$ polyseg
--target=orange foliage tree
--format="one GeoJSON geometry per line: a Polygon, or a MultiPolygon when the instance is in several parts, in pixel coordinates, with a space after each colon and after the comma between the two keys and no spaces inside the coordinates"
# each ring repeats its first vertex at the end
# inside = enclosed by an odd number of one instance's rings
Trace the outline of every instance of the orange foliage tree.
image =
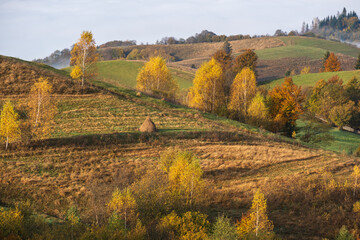
{"type": "Polygon", "coordinates": [[[339,60],[335,55],[334,53],[330,53],[330,54],[326,61],[325,62],[324,66],[325,68],[325,72],[332,72],[341,71],[341,65],[339,60]]]}
{"type": "Polygon", "coordinates": [[[253,50],[249,49],[246,50],[246,51],[237,57],[235,59],[233,65],[233,71],[236,73],[240,72],[244,67],[248,67],[249,68],[253,71],[255,72],[255,69],[257,64],[257,60],[258,58],[256,54],[253,50]]]}
{"type": "Polygon", "coordinates": [[[271,117],[274,121],[274,125],[275,131],[283,130],[286,134],[290,136],[293,132],[296,125],[296,121],[299,117],[302,112],[303,112],[301,104],[304,100],[304,96],[301,91],[301,87],[296,86],[293,82],[291,78],[286,78],[283,84],[274,88],[274,89],[269,92],[270,106],[269,112],[271,117]]]}

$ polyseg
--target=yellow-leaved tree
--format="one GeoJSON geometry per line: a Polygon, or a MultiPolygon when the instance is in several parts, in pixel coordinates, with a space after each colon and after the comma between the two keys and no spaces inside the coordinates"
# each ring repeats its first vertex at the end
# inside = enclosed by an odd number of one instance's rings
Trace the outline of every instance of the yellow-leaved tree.
{"type": "Polygon", "coordinates": [[[270,239],[273,235],[273,224],[268,218],[266,211],[267,211],[267,203],[265,198],[263,194],[258,189],[254,196],[251,207],[249,211],[246,215],[242,217],[241,221],[237,223],[237,230],[239,235],[241,239],[251,239],[254,237],[257,239],[270,239]]]}
{"type": "Polygon", "coordinates": [[[78,79],[82,78],[83,74],[80,66],[75,66],[71,72],[70,75],[73,79],[78,79]]]}
{"type": "Polygon", "coordinates": [[[0,136],[5,142],[5,149],[7,149],[9,144],[10,143],[18,141],[20,139],[21,135],[20,127],[19,126],[18,115],[14,110],[13,106],[9,100],[7,101],[6,101],[1,112],[0,123],[0,136]]]}
{"type": "Polygon", "coordinates": [[[221,66],[216,60],[212,58],[209,62],[204,63],[197,71],[194,78],[193,83],[193,87],[190,89],[188,97],[189,97],[189,106],[205,111],[213,113],[217,113],[221,111],[225,101],[225,95],[224,91],[225,87],[225,81],[223,75],[223,71],[221,66]]]}
{"type": "Polygon", "coordinates": [[[231,112],[234,117],[241,118],[246,118],[247,114],[248,108],[252,99],[256,93],[256,78],[254,72],[250,68],[246,67],[241,70],[241,72],[237,74],[231,86],[230,95],[230,101],[227,109],[231,112]]]}
{"type": "Polygon", "coordinates": [[[112,215],[111,219],[114,221],[119,218],[124,221],[124,225],[125,231],[127,230],[129,226],[136,226],[137,220],[137,205],[135,200],[130,191],[131,190],[127,188],[122,191],[118,189],[112,194],[112,198],[108,204],[108,208],[112,215]]]}
{"type": "Polygon", "coordinates": [[[268,109],[265,103],[265,99],[262,94],[259,91],[252,100],[247,110],[247,112],[249,120],[252,124],[260,127],[266,125],[268,117],[268,109]]]}
{"type": "Polygon", "coordinates": [[[358,180],[360,176],[360,170],[358,166],[356,165],[355,165],[353,170],[353,174],[352,174],[354,178],[354,190],[353,195],[355,198],[357,186],[358,184],[358,180]]]}
{"type": "Polygon", "coordinates": [[[72,71],[71,76],[76,79],[81,77],[82,86],[84,86],[84,79],[89,77],[93,75],[95,71],[95,67],[97,60],[98,62],[99,55],[96,50],[95,39],[94,41],[93,34],[89,31],[83,31],[79,40],[75,43],[73,48],[71,52],[71,56],[70,65],[75,66],[72,71]],[[80,75],[79,67],[81,71],[80,75]],[[75,67],[78,66],[78,68],[75,67]]]}
{"type": "Polygon", "coordinates": [[[177,152],[176,156],[171,165],[168,172],[169,180],[172,192],[178,196],[184,197],[186,204],[192,206],[196,198],[202,191],[203,187],[202,174],[202,170],[200,166],[199,160],[190,152],[187,151],[177,152]]]}
{"type": "Polygon", "coordinates": [[[51,95],[52,89],[52,85],[45,79],[40,77],[38,81],[34,83],[30,91],[28,102],[29,113],[29,117],[31,125],[33,137],[36,139],[42,139],[47,137],[51,132],[51,125],[57,110],[53,99],[51,95]]]}
{"type": "Polygon", "coordinates": [[[162,57],[158,56],[156,57],[152,57],[141,69],[137,77],[137,84],[136,86],[137,90],[148,93],[171,99],[174,99],[179,88],[177,83],[172,76],[168,68],[167,68],[165,60],[162,57]]]}

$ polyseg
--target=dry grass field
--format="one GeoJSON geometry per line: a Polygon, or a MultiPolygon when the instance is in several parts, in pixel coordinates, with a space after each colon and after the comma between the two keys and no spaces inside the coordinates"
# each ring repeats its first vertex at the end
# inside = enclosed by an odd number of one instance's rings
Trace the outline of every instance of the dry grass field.
{"type": "MultiPolygon", "coordinates": [[[[223,212],[235,222],[249,209],[253,195],[259,187],[268,201],[268,218],[273,221],[275,234],[284,239],[333,239],[342,225],[346,225],[354,235],[359,236],[359,217],[352,210],[353,204],[360,199],[360,194],[353,194],[354,180],[351,174],[355,165],[359,165],[359,159],[345,154],[338,154],[308,146],[303,146],[298,142],[234,121],[208,114],[144,95],[138,96],[135,91],[112,86],[107,83],[102,83],[101,87],[108,87],[112,91],[89,86],[97,92],[92,94],[66,93],[54,95],[58,110],[50,137],[44,140],[34,141],[28,144],[12,144],[7,152],[0,144],[0,206],[12,207],[20,202],[29,201],[31,210],[39,214],[45,214],[54,218],[60,222],[65,219],[66,211],[73,205],[77,205],[82,222],[90,224],[99,217],[102,222],[106,221],[109,214],[106,210],[106,203],[110,200],[112,192],[117,188],[147,188],[146,181],[150,175],[159,172],[159,158],[163,152],[172,147],[193,152],[200,160],[206,190],[202,196],[201,209],[212,221],[223,212]],[[137,130],[148,115],[160,130],[156,134],[141,133],[137,130]]],[[[0,97],[0,105],[7,99],[11,99],[19,110],[26,102],[26,95],[21,91],[14,91],[12,95],[2,93],[0,97]]]]}
{"type": "MultiPolygon", "coordinates": [[[[269,202],[269,217],[274,223],[276,233],[287,239],[317,239],[334,236],[341,226],[341,222],[351,214],[351,203],[357,199],[345,199],[339,198],[330,206],[342,209],[340,217],[338,211],[328,213],[328,207],[316,207],[316,214],[311,204],[316,205],[328,200],[331,195],[321,195],[318,200],[314,195],[323,194],[331,179],[336,179],[340,187],[347,180],[349,185],[341,196],[347,198],[352,192],[351,170],[358,160],[348,156],[305,147],[290,141],[285,141],[275,135],[264,132],[260,133],[248,130],[232,121],[219,120],[197,111],[181,107],[144,96],[138,97],[130,91],[124,90],[121,95],[104,93],[72,96],[62,95],[56,96],[59,112],[55,120],[53,135],[50,139],[34,142],[27,146],[17,146],[8,151],[0,149],[0,203],[10,206],[19,201],[29,200],[32,207],[36,212],[63,219],[68,208],[74,204],[78,206],[83,221],[90,222],[94,219],[94,212],[106,216],[105,206],[115,188],[129,186],[157,168],[160,155],[170,147],[175,147],[195,153],[200,159],[207,188],[207,204],[205,208],[211,219],[224,212],[236,222],[249,207],[252,197],[257,188],[261,188],[269,202]],[[146,116],[150,116],[160,130],[157,134],[143,134],[136,131],[146,116]],[[321,230],[314,228],[314,224],[323,224],[326,216],[329,225],[321,230]],[[299,214],[298,209],[306,205],[299,214]]],[[[25,100],[20,96],[13,96],[12,100],[20,102],[25,100]]]]}

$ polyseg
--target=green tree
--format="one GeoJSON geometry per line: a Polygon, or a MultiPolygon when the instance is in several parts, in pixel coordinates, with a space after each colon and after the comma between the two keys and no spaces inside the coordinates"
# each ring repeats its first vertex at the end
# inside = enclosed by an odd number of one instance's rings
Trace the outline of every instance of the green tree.
{"type": "Polygon", "coordinates": [[[230,101],[228,106],[228,110],[234,114],[238,118],[246,118],[248,109],[252,99],[256,93],[256,78],[254,72],[250,68],[246,67],[241,70],[241,72],[237,74],[232,84],[230,92],[230,101]]]}
{"type": "Polygon", "coordinates": [[[225,54],[231,55],[232,52],[232,48],[229,42],[227,41],[229,40],[225,40],[224,44],[223,45],[223,50],[227,53],[225,54]]]}
{"type": "Polygon", "coordinates": [[[327,50],[323,58],[323,62],[321,70],[321,72],[324,72],[325,70],[325,64],[330,55],[330,52],[328,51],[327,50]]]}
{"type": "Polygon", "coordinates": [[[7,149],[9,144],[10,143],[18,141],[20,139],[21,135],[20,127],[19,126],[18,115],[14,110],[13,106],[9,100],[7,101],[6,101],[1,112],[0,121],[0,136],[5,142],[5,149],[7,149]]]}
{"type": "Polygon", "coordinates": [[[193,107],[207,112],[216,113],[220,112],[222,108],[225,101],[224,87],[225,83],[221,66],[216,60],[212,58],[209,62],[204,63],[197,71],[194,78],[193,82],[193,86],[189,92],[189,103],[190,107],[193,107]]]}
{"type": "Polygon", "coordinates": [[[223,215],[219,216],[218,216],[214,225],[214,229],[212,235],[210,236],[210,240],[224,240],[222,239],[230,240],[234,240],[238,239],[238,235],[236,229],[236,227],[231,223],[230,219],[226,217],[223,215]]]}
{"type": "Polygon", "coordinates": [[[137,77],[137,83],[136,88],[140,91],[146,92],[167,98],[174,99],[178,90],[178,85],[176,81],[175,81],[166,65],[165,61],[162,57],[158,56],[159,57],[152,57],[142,68],[139,73],[137,77]]]}
{"type": "Polygon", "coordinates": [[[350,233],[347,229],[346,226],[343,225],[339,231],[338,235],[336,236],[335,240],[355,240],[355,239],[350,233]]]}
{"type": "MultiPolygon", "coordinates": [[[[82,86],[84,86],[84,79],[89,77],[93,75],[95,70],[95,65],[98,60],[99,56],[97,52],[95,41],[93,35],[90,31],[83,31],[79,40],[75,43],[73,48],[71,52],[71,56],[70,65],[73,66],[77,66],[81,68],[81,72],[82,86]]],[[[74,67],[73,71],[76,69],[74,67]]]]}
{"type": "Polygon", "coordinates": [[[331,110],[329,116],[330,120],[335,124],[341,129],[344,126],[348,124],[353,114],[354,110],[354,102],[350,101],[345,104],[334,106],[331,110]]]}

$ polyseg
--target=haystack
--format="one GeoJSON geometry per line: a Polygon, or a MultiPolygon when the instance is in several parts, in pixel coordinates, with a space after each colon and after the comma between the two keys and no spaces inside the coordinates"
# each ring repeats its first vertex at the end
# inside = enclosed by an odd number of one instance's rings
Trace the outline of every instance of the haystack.
{"type": "Polygon", "coordinates": [[[141,133],[142,132],[156,132],[157,130],[155,125],[152,121],[149,116],[148,116],[144,122],[139,129],[141,133]]]}

